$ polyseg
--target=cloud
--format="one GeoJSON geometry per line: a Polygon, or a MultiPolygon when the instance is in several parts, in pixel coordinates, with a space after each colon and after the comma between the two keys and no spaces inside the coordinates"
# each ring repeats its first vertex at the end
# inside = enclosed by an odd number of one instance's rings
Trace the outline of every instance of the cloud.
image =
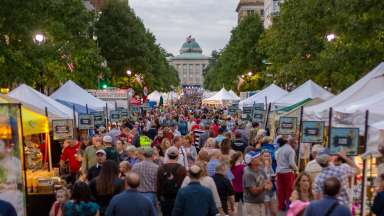
{"type": "Polygon", "coordinates": [[[230,36],[230,32],[237,23],[237,15],[235,11],[238,1],[236,0],[129,0],[130,5],[138,16],[142,19],[145,25],[150,31],[154,33],[159,44],[169,52],[177,55],[181,46],[188,35],[192,35],[197,41],[203,49],[205,55],[210,55],[212,50],[218,50],[224,48],[228,41],[230,36]]]}

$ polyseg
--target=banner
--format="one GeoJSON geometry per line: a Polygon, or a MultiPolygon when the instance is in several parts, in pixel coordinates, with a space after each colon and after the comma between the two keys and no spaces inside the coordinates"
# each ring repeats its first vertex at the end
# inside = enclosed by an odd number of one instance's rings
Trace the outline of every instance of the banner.
{"type": "Polygon", "coordinates": [[[52,120],[53,139],[56,140],[62,140],[69,139],[73,138],[73,128],[74,130],[73,120],[52,120]]]}
{"type": "Polygon", "coordinates": [[[333,127],[331,130],[331,135],[330,140],[331,138],[330,149],[331,153],[336,153],[342,150],[347,150],[347,155],[351,156],[355,156],[358,154],[359,138],[359,128],[339,128],[333,127]]]}
{"type": "Polygon", "coordinates": [[[78,119],[79,117],[79,121],[78,128],[81,129],[89,130],[91,129],[95,129],[94,124],[94,116],[89,114],[79,114],[78,119]]]}
{"type": "Polygon", "coordinates": [[[303,121],[302,126],[302,131],[301,142],[304,143],[323,143],[324,139],[324,127],[325,123],[322,121],[303,121]]]}
{"type": "Polygon", "coordinates": [[[92,112],[91,115],[93,115],[94,119],[94,123],[95,127],[105,126],[106,122],[105,115],[103,111],[99,111],[101,112],[92,112]]]}
{"type": "Polygon", "coordinates": [[[297,118],[295,117],[280,117],[279,122],[279,129],[278,134],[283,135],[293,135],[296,133],[297,125],[297,118]]]}

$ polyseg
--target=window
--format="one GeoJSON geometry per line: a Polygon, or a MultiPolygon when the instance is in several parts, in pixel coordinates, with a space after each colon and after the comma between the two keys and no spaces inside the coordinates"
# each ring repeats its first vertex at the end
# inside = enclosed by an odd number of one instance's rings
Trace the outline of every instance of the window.
{"type": "Polygon", "coordinates": [[[262,8],[260,11],[260,15],[263,16],[264,16],[264,10],[262,8]]]}

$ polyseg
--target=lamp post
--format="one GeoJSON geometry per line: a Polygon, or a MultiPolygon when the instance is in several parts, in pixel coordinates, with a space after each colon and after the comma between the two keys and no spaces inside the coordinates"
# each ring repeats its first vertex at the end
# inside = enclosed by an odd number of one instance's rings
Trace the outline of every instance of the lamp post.
{"type": "Polygon", "coordinates": [[[131,87],[132,89],[130,82],[131,77],[132,73],[132,71],[131,70],[127,70],[126,73],[128,77],[128,81],[127,96],[127,109],[129,112],[130,106],[130,100],[132,95],[131,94],[131,87]]]}
{"type": "MultiPolygon", "coordinates": [[[[332,33],[330,33],[326,35],[326,39],[329,43],[333,43],[336,39],[337,38],[336,34],[332,33]]],[[[328,79],[328,88],[331,89],[332,85],[331,81],[332,82],[331,74],[332,76],[331,72],[332,74],[331,70],[329,70],[328,79]]]]}
{"type": "Polygon", "coordinates": [[[336,39],[336,35],[333,33],[329,33],[331,34],[327,34],[326,37],[327,41],[330,42],[334,41],[336,39]]]}
{"type": "MultiPolygon", "coordinates": [[[[44,65],[43,58],[41,58],[41,62],[40,77],[40,85],[39,89],[43,94],[44,90],[44,65]]],[[[44,43],[46,39],[43,33],[38,33],[34,35],[33,40],[36,43],[34,44],[40,45],[44,44],[44,43]]]]}

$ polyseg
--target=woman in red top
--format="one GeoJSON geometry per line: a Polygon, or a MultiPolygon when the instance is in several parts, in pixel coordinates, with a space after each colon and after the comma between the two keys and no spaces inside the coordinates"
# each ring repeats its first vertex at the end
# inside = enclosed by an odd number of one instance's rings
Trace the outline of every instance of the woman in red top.
{"type": "Polygon", "coordinates": [[[235,212],[237,212],[236,208],[238,205],[238,202],[244,202],[243,199],[243,176],[245,165],[243,162],[243,157],[242,153],[238,151],[231,155],[230,163],[231,167],[231,171],[234,177],[232,180],[232,184],[235,194],[235,201],[237,204],[235,204],[235,212]]]}

